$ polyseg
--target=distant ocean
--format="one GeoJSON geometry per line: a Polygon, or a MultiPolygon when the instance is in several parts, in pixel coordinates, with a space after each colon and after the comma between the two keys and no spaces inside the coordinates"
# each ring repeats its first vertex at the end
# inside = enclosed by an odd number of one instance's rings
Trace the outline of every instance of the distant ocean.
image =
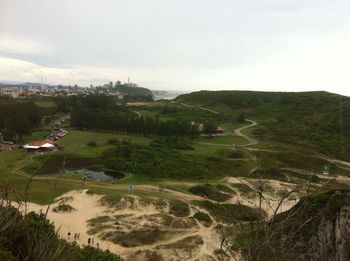
{"type": "Polygon", "coordinates": [[[170,100],[174,99],[178,96],[189,92],[172,91],[164,91],[154,90],[152,91],[154,98],[154,100],[162,100],[160,99],[170,100]]]}

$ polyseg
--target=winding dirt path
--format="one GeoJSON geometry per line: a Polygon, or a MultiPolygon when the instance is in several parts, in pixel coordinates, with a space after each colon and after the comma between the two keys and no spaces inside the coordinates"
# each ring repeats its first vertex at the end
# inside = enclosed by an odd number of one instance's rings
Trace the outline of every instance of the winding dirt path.
{"type": "Polygon", "coordinates": [[[245,126],[235,129],[234,132],[237,136],[243,137],[245,139],[250,143],[241,145],[237,144],[234,144],[234,146],[238,146],[243,147],[255,145],[259,142],[253,138],[252,138],[248,136],[241,132],[245,129],[253,127],[257,125],[258,123],[254,121],[247,119],[246,120],[246,121],[252,123],[249,125],[245,126]]]}
{"type": "Polygon", "coordinates": [[[206,111],[217,114],[219,114],[219,112],[203,107],[199,106],[195,106],[183,103],[178,103],[181,105],[185,107],[200,109],[206,111]]]}

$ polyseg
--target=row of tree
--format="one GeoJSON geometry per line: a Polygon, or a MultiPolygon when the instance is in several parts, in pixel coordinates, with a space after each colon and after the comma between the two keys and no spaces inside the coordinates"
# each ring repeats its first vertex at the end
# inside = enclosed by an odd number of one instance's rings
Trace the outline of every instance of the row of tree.
{"type": "Polygon", "coordinates": [[[73,111],[71,115],[71,125],[81,129],[104,130],[133,134],[140,134],[146,136],[171,136],[182,137],[186,136],[193,137],[197,135],[197,128],[188,123],[185,123],[172,120],[164,121],[154,118],[144,117],[140,116],[135,113],[115,110],[92,109],[80,108],[73,111]]]}
{"type": "Polygon", "coordinates": [[[0,131],[4,137],[4,139],[9,139],[7,140],[15,139],[16,135],[19,139],[23,136],[31,133],[31,132],[41,121],[41,115],[40,108],[31,102],[20,102],[17,100],[6,98],[0,98],[0,131]]]}
{"type": "Polygon", "coordinates": [[[71,125],[81,129],[100,130],[136,134],[147,136],[172,136],[181,137],[188,136],[192,137],[197,135],[198,131],[196,126],[193,126],[189,123],[173,120],[166,121],[155,118],[144,117],[134,112],[128,110],[128,107],[117,104],[116,100],[112,97],[104,95],[91,95],[87,96],[80,96],[64,98],[60,98],[56,100],[58,110],[62,112],[71,112],[71,125]]]}

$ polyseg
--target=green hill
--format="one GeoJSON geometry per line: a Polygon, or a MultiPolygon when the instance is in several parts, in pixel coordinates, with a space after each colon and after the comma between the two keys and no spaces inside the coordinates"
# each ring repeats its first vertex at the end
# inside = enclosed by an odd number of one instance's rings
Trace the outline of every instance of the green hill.
{"type": "Polygon", "coordinates": [[[274,141],[308,147],[325,154],[339,157],[345,159],[350,159],[350,154],[346,151],[350,151],[350,98],[335,94],[324,92],[304,92],[300,93],[282,92],[229,91],[202,91],[189,94],[181,95],[175,99],[176,102],[209,108],[220,112],[226,115],[230,115],[234,118],[244,113],[248,119],[252,119],[258,121],[259,125],[252,134],[263,140],[274,141]],[[343,127],[342,129],[343,135],[343,151],[341,145],[340,110],[342,106],[343,127]]]}
{"type": "Polygon", "coordinates": [[[146,88],[142,87],[129,87],[124,85],[120,85],[113,88],[116,88],[114,89],[121,92],[130,97],[138,96],[142,96],[153,97],[153,95],[152,91],[146,88]]]}

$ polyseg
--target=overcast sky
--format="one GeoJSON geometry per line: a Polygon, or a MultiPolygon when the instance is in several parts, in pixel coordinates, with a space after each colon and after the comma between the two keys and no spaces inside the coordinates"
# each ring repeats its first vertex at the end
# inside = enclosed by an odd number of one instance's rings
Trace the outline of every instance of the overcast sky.
{"type": "Polygon", "coordinates": [[[195,91],[205,89],[215,90],[222,89],[241,89],[275,91],[294,91],[323,90],[350,95],[350,0],[128,0],[0,0],[0,80],[27,81],[39,82],[42,75],[45,82],[53,84],[78,84],[84,86],[95,85],[118,80],[127,81],[128,75],[132,81],[152,89],[195,91]]]}

